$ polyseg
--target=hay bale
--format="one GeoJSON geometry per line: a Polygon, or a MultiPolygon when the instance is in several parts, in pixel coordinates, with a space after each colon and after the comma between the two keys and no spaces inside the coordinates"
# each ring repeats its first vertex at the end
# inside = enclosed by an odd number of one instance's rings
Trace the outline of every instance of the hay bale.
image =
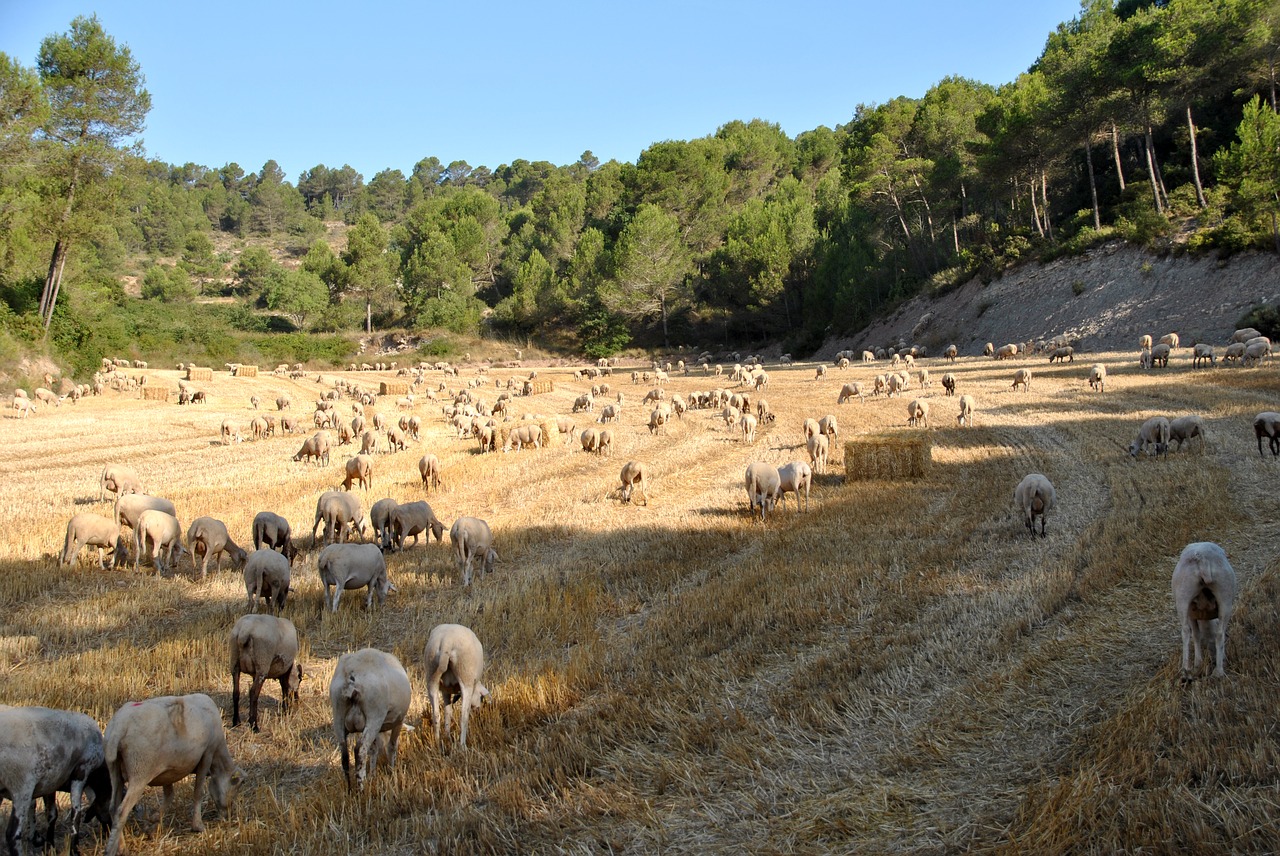
{"type": "Polygon", "coordinates": [[[149,385],[142,387],[142,396],[144,400],[159,401],[168,401],[170,394],[170,390],[165,387],[149,385]]]}
{"type": "Polygon", "coordinates": [[[926,430],[909,430],[905,431],[892,431],[856,436],[846,442],[844,455],[846,480],[894,480],[924,477],[931,463],[931,438],[926,430]]]}
{"type": "Polygon", "coordinates": [[[552,380],[535,380],[531,382],[530,395],[533,395],[552,392],[554,387],[552,380]]]}
{"type": "Polygon", "coordinates": [[[186,379],[196,381],[210,381],[213,377],[213,368],[205,367],[189,366],[186,371],[186,379]]]}
{"type": "Polygon", "coordinates": [[[235,376],[240,377],[258,377],[258,365],[251,365],[241,364],[235,373],[235,376]]]}
{"type": "Polygon", "coordinates": [[[405,381],[381,381],[380,386],[379,395],[406,395],[409,391],[409,383],[405,381]]]}

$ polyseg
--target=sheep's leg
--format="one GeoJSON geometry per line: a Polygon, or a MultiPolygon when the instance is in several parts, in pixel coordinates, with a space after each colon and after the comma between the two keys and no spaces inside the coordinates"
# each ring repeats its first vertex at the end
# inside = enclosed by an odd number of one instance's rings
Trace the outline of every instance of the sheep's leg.
{"type": "Polygon", "coordinates": [[[428,694],[435,739],[438,744],[441,738],[441,717],[442,713],[441,709],[442,703],[441,694],[439,686],[439,675],[433,675],[429,683],[428,694]]]}
{"type": "Polygon", "coordinates": [[[212,762],[212,754],[207,752],[195,770],[195,778],[193,796],[193,803],[192,829],[196,832],[204,832],[204,825],[202,819],[202,808],[205,780],[212,762]]]}
{"type": "Polygon", "coordinates": [[[233,714],[233,727],[238,726],[240,721],[240,683],[239,685],[240,671],[238,665],[233,664],[232,672],[233,686],[232,700],[233,714]]]}
{"type": "Polygon", "coordinates": [[[27,853],[31,848],[35,822],[35,805],[33,793],[35,788],[34,781],[14,790],[10,794],[12,802],[12,811],[9,825],[6,831],[6,838],[12,848],[15,841],[18,845],[17,853],[27,853]]]}
{"type": "Polygon", "coordinates": [[[386,745],[389,770],[394,770],[398,749],[398,742],[403,726],[403,719],[393,725],[387,737],[387,741],[386,745]]]}
{"type": "Polygon", "coordinates": [[[1226,623],[1223,619],[1219,618],[1208,621],[1208,631],[1213,634],[1215,645],[1215,667],[1212,677],[1219,678],[1225,677],[1224,663],[1225,659],[1226,623]]]}
{"type": "Polygon", "coordinates": [[[259,700],[263,685],[265,681],[265,675],[255,673],[252,677],[250,689],[249,703],[250,707],[249,718],[249,722],[253,731],[259,732],[259,700]]]}
{"type": "Polygon", "coordinates": [[[367,722],[356,749],[356,781],[358,789],[363,789],[365,783],[370,774],[376,772],[377,758],[379,750],[377,743],[382,723],[379,719],[371,719],[367,722]]]}
{"type": "Polygon", "coordinates": [[[471,686],[466,683],[462,683],[460,690],[460,699],[457,704],[461,705],[459,718],[460,722],[460,736],[459,743],[461,747],[465,748],[468,729],[470,709],[471,707],[471,686]]]}

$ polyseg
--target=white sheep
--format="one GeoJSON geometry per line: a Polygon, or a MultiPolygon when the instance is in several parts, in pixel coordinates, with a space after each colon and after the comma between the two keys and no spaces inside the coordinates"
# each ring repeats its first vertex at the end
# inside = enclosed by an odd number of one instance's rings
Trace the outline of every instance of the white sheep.
{"type": "Polygon", "coordinates": [[[1149,353],[1149,365],[1144,367],[1149,368],[1157,365],[1163,368],[1167,367],[1169,358],[1171,354],[1171,346],[1166,343],[1162,342],[1153,346],[1149,353]]]}
{"type": "Polygon", "coordinates": [[[1177,441],[1177,450],[1180,450],[1183,443],[1197,437],[1201,440],[1200,449],[1203,454],[1206,440],[1206,430],[1202,418],[1193,414],[1178,417],[1170,421],[1170,443],[1177,441]]]}
{"type": "Polygon", "coordinates": [[[498,558],[497,552],[492,548],[493,534],[487,522],[479,518],[463,516],[456,519],[450,530],[450,535],[464,587],[471,584],[473,564],[478,558],[481,562],[481,569],[483,574],[491,573],[498,558]]]}
{"type": "Polygon", "coordinates": [[[825,473],[829,454],[830,443],[827,435],[819,433],[810,436],[806,444],[807,450],[810,456],[812,466],[815,472],[820,474],[825,473]]]}
{"type": "Polygon", "coordinates": [[[451,730],[451,708],[456,701],[460,704],[458,745],[465,749],[470,713],[473,708],[478,709],[490,696],[490,692],[480,680],[484,667],[483,647],[475,633],[465,626],[454,624],[441,624],[433,628],[425,645],[424,656],[425,669],[428,675],[428,692],[435,735],[438,744],[441,740],[442,726],[446,733],[451,730]]]}
{"type": "Polygon", "coordinates": [[[833,444],[837,442],[839,430],[837,419],[834,414],[827,414],[818,421],[818,427],[819,433],[828,436],[833,444]]]}
{"type": "Polygon", "coordinates": [[[865,398],[860,384],[856,382],[851,382],[843,385],[838,397],[837,404],[843,404],[850,398],[857,397],[861,403],[865,398]]]}
{"type": "Polygon", "coordinates": [[[1182,635],[1182,674],[1185,681],[1193,676],[1189,648],[1194,644],[1194,672],[1201,671],[1204,660],[1204,649],[1212,638],[1215,649],[1214,677],[1224,677],[1225,649],[1227,626],[1233,610],[1237,586],[1236,576],[1221,546],[1211,542],[1196,542],[1188,545],[1182,552],[1173,572],[1171,585],[1182,635]]]}
{"type": "Polygon", "coordinates": [[[351,458],[346,462],[344,478],[342,484],[342,489],[349,492],[353,484],[358,483],[366,492],[371,486],[372,481],[373,459],[369,455],[362,453],[351,458]]]}
{"type": "Polygon", "coordinates": [[[744,413],[741,417],[739,423],[739,428],[744,442],[750,444],[754,444],[758,421],[756,417],[749,413],[744,413]]]}
{"type": "Polygon", "coordinates": [[[223,555],[228,556],[233,566],[243,567],[248,555],[246,550],[237,545],[231,538],[224,522],[204,515],[195,519],[188,528],[187,541],[195,573],[197,556],[204,556],[200,566],[201,580],[207,576],[207,565],[210,558],[216,556],[215,573],[220,572],[223,555]]]}
{"type": "Polygon", "coordinates": [[[348,492],[336,491],[327,491],[318,498],[313,526],[313,543],[317,542],[317,535],[322,521],[324,525],[323,544],[345,541],[355,529],[363,536],[366,527],[358,497],[348,492]]]}
{"type": "MultiPolygon", "coordinates": [[[[439,490],[442,486],[439,459],[435,454],[429,453],[423,455],[418,464],[419,471],[424,489],[428,494],[432,489],[439,490]]],[[[496,450],[496,437],[491,436],[490,450],[496,450]]]]}
{"type": "Polygon", "coordinates": [[[1167,345],[1171,349],[1176,349],[1180,347],[1180,341],[1178,333],[1170,333],[1162,336],[1159,341],[1159,344],[1167,345]]]}
{"type": "Polygon", "coordinates": [[[959,400],[960,411],[957,417],[957,422],[960,427],[972,427],[973,423],[973,415],[976,404],[974,398],[970,395],[962,395],[959,400]]]}
{"type": "Polygon", "coordinates": [[[1015,372],[1011,386],[1015,390],[1021,385],[1024,392],[1029,392],[1030,385],[1032,378],[1032,372],[1028,369],[1020,369],[1015,372]]]}
{"type": "Polygon", "coordinates": [[[289,590],[291,575],[291,563],[287,556],[269,548],[261,548],[248,555],[244,565],[244,578],[247,596],[246,609],[256,613],[260,599],[267,601],[268,608],[278,612],[283,609],[289,590]]]}
{"type": "Polygon", "coordinates": [[[136,472],[130,467],[119,464],[107,464],[104,468],[100,477],[100,492],[99,501],[103,500],[107,491],[113,492],[117,498],[126,494],[144,492],[142,481],[136,472]]]}
{"type": "Polygon", "coordinates": [[[177,562],[185,551],[182,545],[182,533],[180,523],[172,514],[156,509],[149,509],[141,513],[134,529],[135,559],[134,570],[138,571],[142,553],[150,542],[152,561],[158,574],[164,574],[177,562]],[[168,566],[161,559],[161,554],[166,554],[168,566]]]}
{"type": "Polygon", "coordinates": [[[371,609],[376,595],[379,607],[383,606],[387,594],[398,590],[388,579],[385,561],[381,548],[376,544],[329,544],[321,550],[317,563],[318,572],[324,588],[323,598],[330,612],[337,612],[341,594],[345,590],[351,590],[367,587],[366,610],[371,609]]]}
{"type": "Polygon", "coordinates": [[[59,565],[71,564],[84,546],[96,547],[100,569],[106,570],[104,562],[104,549],[110,549],[112,553],[112,568],[125,561],[126,550],[124,541],[121,536],[119,523],[93,513],[83,512],[73,516],[68,522],[63,550],[59,558],[59,565]]]}
{"type": "Polygon", "coordinates": [[[425,500],[398,504],[391,510],[383,540],[383,548],[398,552],[404,549],[404,540],[409,537],[413,537],[413,545],[417,545],[422,534],[429,532],[428,540],[433,535],[438,543],[442,540],[444,529],[443,523],[438,519],[430,505],[425,500]]]}
{"type": "Polygon", "coordinates": [[[1216,365],[1216,359],[1212,345],[1205,343],[1197,343],[1193,349],[1193,368],[1199,367],[1206,362],[1211,366],[1216,365]]]}
{"type": "Polygon", "coordinates": [[[810,465],[802,461],[794,461],[778,468],[779,480],[778,502],[785,507],[785,495],[790,492],[796,494],[797,514],[800,510],[800,497],[803,492],[805,512],[809,510],[809,498],[813,475],[810,465]]]}
{"type": "Polygon", "coordinates": [[[248,721],[253,731],[259,732],[259,698],[266,679],[278,679],[281,692],[280,713],[286,713],[290,702],[297,704],[303,673],[301,664],[297,662],[298,642],[295,625],[287,619],[263,615],[244,615],[236,621],[229,638],[229,656],[233,690],[232,695],[233,727],[240,724],[240,676],[243,671],[251,677],[248,721]]]}
{"type": "Polygon", "coordinates": [[[1105,365],[1101,364],[1096,364],[1091,367],[1088,381],[1091,389],[1099,392],[1103,392],[1105,388],[1105,382],[1107,373],[1105,365]]]}
{"type": "Polygon", "coordinates": [[[330,686],[330,697],[334,735],[341,749],[342,770],[349,790],[352,786],[348,738],[352,733],[361,735],[354,748],[356,788],[363,789],[367,777],[375,770],[379,756],[385,751],[390,769],[394,770],[400,734],[403,730],[411,699],[411,687],[406,671],[394,655],[374,648],[367,648],[344,654],[339,658],[330,686]],[[387,736],[383,743],[380,736],[385,732],[387,736]]]}
{"type": "Polygon", "coordinates": [[[1171,430],[1169,420],[1162,416],[1156,416],[1148,419],[1141,425],[1137,436],[1130,446],[1129,451],[1131,456],[1136,458],[1140,452],[1146,450],[1148,455],[1167,456],[1171,430]]]}
{"type": "Polygon", "coordinates": [[[1141,350],[1150,350],[1153,344],[1153,337],[1149,334],[1145,334],[1140,337],[1139,345],[1141,350]]]}
{"type": "MultiPolygon", "coordinates": [[[[781,481],[778,468],[766,463],[757,461],[749,464],[745,472],[745,484],[749,500],[749,509],[753,514],[757,506],[760,510],[761,520],[765,519],[767,513],[779,501],[781,494],[781,481]]],[[[815,435],[825,441],[825,435],[815,435]]]]}
{"type": "Polygon", "coordinates": [[[957,380],[955,374],[951,372],[947,372],[942,376],[941,383],[947,396],[954,396],[956,392],[956,388],[957,380]]]}
{"type": "Polygon", "coordinates": [[[648,465],[643,462],[629,461],[623,466],[620,475],[621,486],[619,495],[623,502],[630,502],[634,492],[638,491],[644,498],[647,506],[648,465]]]}
{"type": "Polygon", "coordinates": [[[1253,423],[1258,444],[1259,455],[1263,457],[1262,441],[1265,436],[1268,440],[1269,447],[1274,457],[1280,454],[1280,413],[1273,411],[1264,411],[1257,415],[1253,423]]]}
{"type": "Polygon", "coordinates": [[[928,428],[929,407],[929,403],[922,399],[917,399],[911,401],[907,407],[908,419],[908,426],[928,428]]]}
{"type": "Polygon", "coordinates": [[[1046,514],[1056,503],[1056,493],[1053,485],[1043,474],[1033,473],[1024,477],[1015,489],[1014,499],[1017,507],[1023,511],[1025,525],[1034,539],[1034,518],[1039,515],[1041,523],[1041,537],[1046,538],[1046,514]]]}
{"type": "Polygon", "coordinates": [[[164,511],[176,517],[176,508],[173,502],[167,499],[143,494],[129,494],[119,497],[116,501],[114,507],[114,520],[121,525],[136,529],[139,518],[144,511],[153,509],[164,511]]]}

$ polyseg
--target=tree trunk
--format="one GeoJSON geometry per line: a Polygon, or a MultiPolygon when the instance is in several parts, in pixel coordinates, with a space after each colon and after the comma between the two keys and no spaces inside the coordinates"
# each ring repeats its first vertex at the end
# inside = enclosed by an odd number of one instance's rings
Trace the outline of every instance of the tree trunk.
{"type": "Polygon", "coordinates": [[[1033,217],[1033,221],[1039,235],[1042,239],[1045,234],[1041,221],[1040,214],[1036,198],[1036,181],[1033,175],[1030,184],[1030,199],[1033,217]]]}
{"type": "Polygon", "coordinates": [[[1040,184],[1041,190],[1041,198],[1043,213],[1043,217],[1046,234],[1051,241],[1053,240],[1053,229],[1050,214],[1050,208],[1047,196],[1047,178],[1046,173],[1042,171],[1040,184]]]}
{"type": "Polygon", "coordinates": [[[1143,143],[1150,181],[1155,203],[1156,210],[1160,213],[1164,212],[1163,206],[1156,177],[1153,154],[1151,150],[1150,132],[1144,138],[1143,143]]]}
{"type": "Polygon", "coordinates": [[[371,308],[371,299],[367,298],[366,301],[366,334],[372,334],[371,308]]]}
{"type": "Polygon", "coordinates": [[[956,255],[959,256],[960,252],[958,237],[958,229],[956,220],[953,216],[952,226],[954,250],[956,255]]]}
{"type": "Polygon", "coordinates": [[[1198,157],[1196,135],[1196,128],[1194,124],[1191,107],[1187,105],[1186,112],[1188,125],[1191,154],[1191,163],[1197,200],[1201,209],[1207,209],[1207,201],[1204,195],[1198,164],[1198,157]]]}
{"type": "Polygon", "coordinates": [[[59,220],[54,248],[39,307],[44,326],[46,337],[56,303],[68,249],[68,241],[66,237],[66,228],[72,214],[78,185],[79,169],[79,158],[73,158],[71,179],[69,184],[66,202],[59,220]]]}
{"type": "Polygon", "coordinates": [[[1151,126],[1148,125],[1146,131],[1147,144],[1154,181],[1162,203],[1160,209],[1163,213],[1168,204],[1168,196],[1167,191],[1163,183],[1162,171],[1155,153],[1151,126]]]}
{"type": "Polygon", "coordinates": [[[1090,137],[1086,134],[1085,149],[1087,166],[1091,196],[1095,231],[1101,229],[1100,214],[1096,180],[1091,150],[1092,150],[1090,137]]]}
{"type": "Polygon", "coordinates": [[[668,323],[667,304],[666,306],[665,293],[660,298],[660,304],[664,342],[664,347],[669,348],[668,323]]]}
{"type": "Polygon", "coordinates": [[[1122,165],[1119,144],[1117,127],[1114,122],[1111,125],[1113,152],[1117,173],[1120,191],[1123,192],[1126,186],[1122,165]]]}

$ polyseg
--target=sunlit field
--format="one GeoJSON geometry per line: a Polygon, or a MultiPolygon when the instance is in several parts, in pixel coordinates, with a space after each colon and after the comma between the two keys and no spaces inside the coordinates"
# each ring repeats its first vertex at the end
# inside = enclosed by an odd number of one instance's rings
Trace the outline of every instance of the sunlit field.
{"type": "MultiPolygon", "coordinates": [[[[770,367],[766,398],[777,416],[749,446],[712,410],[692,410],[655,437],[629,366],[600,381],[626,398],[611,457],[583,452],[576,436],[594,417],[578,413],[572,442],[488,455],[452,431],[436,402],[415,401],[425,429],[407,451],[375,457],[372,490],[358,491],[365,512],[377,499],[428,500],[447,528],[458,515],[488,520],[501,561],[463,589],[447,537],[386,557],[397,593],[366,611],[363,591],[346,593],[336,614],[323,612],[311,532],[318,495],[336,486],[357,446],[336,447],[327,468],[291,460],[312,428],[312,402],[340,376],[373,390],[391,374],[324,374],[325,383],[267,376],[195,382],[210,403],[181,407],[114,392],[0,422],[0,604],[0,702],[82,710],[104,724],[125,701],[203,691],[222,707],[232,754],[245,776],[229,818],[216,819],[206,799],[206,833],[190,832],[191,778],[178,787],[174,811],[157,830],[158,788],[126,830],[133,853],[571,853],[1092,852],[1213,853],[1274,851],[1280,834],[1276,601],[1280,595],[1280,461],[1258,453],[1252,417],[1280,407],[1280,381],[1273,367],[1192,369],[1190,349],[1179,350],[1167,370],[1140,371],[1135,354],[1107,354],[1049,366],[1045,358],[924,360],[933,384],[895,397],[835,404],[844,381],[868,382],[886,363],[829,369],[820,381],[812,364],[770,367]],[[214,515],[250,550],[252,516],[265,509],[287,516],[304,551],[284,613],[298,628],[305,674],[300,707],[281,716],[274,680],[262,692],[261,733],[231,725],[227,635],[247,602],[238,568],[198,580],[186,555],[175,574],[159,577],[149,563],[102,571],[88,548],[71,567],[58,567],[67,520],[81,510],[111,516],[111,500],[98,501],[100,472],[110,461],[134,465],[150,492],[174,500],[184,530],[196,516],[214,515]],[[338,655],[368,645],[394,652],[407,667],[415,694],[395,771],[380,767],[363,793],[347,791],[332,734],[327,688],[338,655]],[[1182,547],[1200,539],[1221,543],[1241,580],[1223,680],[1180,681],[1180,643],[1169,579],[1182,547]],[[422,645],[437,623],[467,624],[484,643],[491,702],[472,716],[467,749],[434,741],[427,704],[422,645]],[[793,498],[763,521],[749,514],[742,476],[748,462],[807,460],[801,423],[835,413],[841,429],[827,474],[816,476],[810,511],[797,513],[793,498]],[[931,405],[932,466],[923,478],[886,481],[845,479],[844,444],[862,434],[908,430],[906,402],[923,395],[931,405]],[[1158,458],[1131,459],[1127,446],[1147,416],[1202,414],[1210,442],[1158,458]],[[222,446],[218,426],[229,416],[248,429],[255,393],[268,413],[285,392],[307,433],[222,446]],[[1058,490],[1044,539],[1030,538],[1011,497],[1029,472],[1045,473],[1058,490]],[[627,460],[646,461],[652,474],[647,506],[618,500],[619,471],[627,460]],[[958,403],[939,384],[948,369],[977,403],[974,428],[957,428],[958,403]],[[416,466],[425,451],[440,456],[444,487],[425,496],[416,466]],[[1088,388],[1091,363],[1109,366],[1105,393],[1088,388]],[[1016,368],[1035,372],[1029,393],[1010,388],[1016,368]]],[[[565,368],[537,369],[554,391],[515,400],[514,414],[564,415],[589,384],[565,368]]],[[[726,377],[672,374],[668,394],[733,386],[726,377]]],[[[530,370],[491,368],[478,393],[492,403],[495,383],[530,370]]],[[[101,853],[106,840],[93,825],[80,851],[101,853]]],[[[177,387],[177,371],[149,371],[150,383],[177,387]]],[[[399,417],[393,396],[366,410],[399,417]]],[[[478,375],[465,367],[450,390],[478,375]]]]}

